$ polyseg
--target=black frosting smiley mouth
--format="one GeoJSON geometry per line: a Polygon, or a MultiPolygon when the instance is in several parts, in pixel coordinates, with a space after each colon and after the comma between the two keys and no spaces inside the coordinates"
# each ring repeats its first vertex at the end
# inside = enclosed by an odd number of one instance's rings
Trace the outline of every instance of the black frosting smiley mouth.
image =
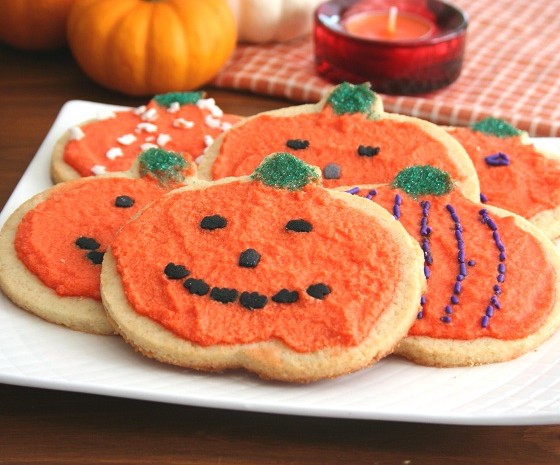
{"type": "MultiPolygon", "coordinates": [[[[183,265],[177,264],[170,262],[165,267],[163,271],[166,277],[171,280],[183,280],[183,287],[191,294],[199,296],[204,296],[209,295],[210,299],[224,304],[233,303],[237,300],[240,305],[249,310],[261,309],[265,307],[269,300],[269,297],[254,291],[240,291],[234,288],[218,287],[212,287],[204,280],[190,277],[190,271],[183,265]]],[[[283,288],[270,297],[273,302],[283,304],[289,304],[297,302],[300,297],[300,291],[283,288]]],[[[307,287],[306,292],[309,296],[322,301],[331,291],[330,287],[323,283],[315,283],[307,287]]]]}
{"type": "MultiPolygon", "coordinates": [[[[212,286],[203,279],[191,277],[190,272],[185,265],[170,262],[164,267],[163,272],[167,279],[174,280],[183,280],[183,287],[191,294],[199,296],[209,295],[210,299],[225,304],[232,303],[238,301],[241,306],[250,310],[261,309],[267,305],[269,297],[255,291],[241,290],[232,288],[212,286]]],[[[255,268],[260,264],[261,254],[253,248],[249,248],[240,252],[238,262],[238,266],[245,268],[255,268]]],[[[289,304],[297,302],[300,298],[300,291],[283,288],[270,297],[271,302],[283,304],[289,304]]],[[[210,215],[204,217],[199,224],[200,228],[209,232],[225,228],[227,224],[227,219],[219,215],[210,215]]],[[[313,229],[312,224],[304,219],[292,219],[285,224],[284,230],[290,233],[310,233],[313,229]]],[[[331,292],[331,288],[323,282],[311,283],[305,290],[308,295],[318,300],[323,300],[331,292]]]]}

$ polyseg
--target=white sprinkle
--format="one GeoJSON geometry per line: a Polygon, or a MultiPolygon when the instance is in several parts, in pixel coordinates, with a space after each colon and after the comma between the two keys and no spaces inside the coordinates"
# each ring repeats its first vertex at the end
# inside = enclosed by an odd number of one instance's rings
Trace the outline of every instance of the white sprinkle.
{"type": "Polygon", "coordinates": [[[215,118],[210,115],[206,115],[205,120],[205,124],[210,127],[213,128],[219,128],[221,123],[219,119],[215,118]]]}
{"type": "Polygon", "coordinates": [[[146,142],[154,142],[156,140],[155,136],[151,135],[153,136],[147,136],[145,139],[146,142]]]}
{"type": "Polygon", "coordinates": [[[172,139],[170,135],[161,133],[157,137],[157,142],[156,140],[157,145],[161,146],[162,147],[166,144],[172,139]]]}
{"type": "Polygon", "coordinates": [[[140,115],[141,119],[145,121],[153,121],[158,118],[157,112],[158,111],[154,108],[151,108],[140,115]]]}
{"type": "Polygon", "coordinates": [[[113,160],[118,157],[122,157],[124,155],[122,149],[119,147],[112,147],[114,148],[110,148],[106,153],[106,157],[110,159],[111,160],[113,160]]]}
{"type": "Polygon", "coordinates": [[[207,99],[202,99],[198,100],[197,105],[200,109],[204,109],[209,110],[212,115],[213,116],[219,118],[223,116],[223,111],[215,104],[215,100],[213,98],[209,98],[207,99]]]}
{"type": "Polygon", "coordinates": [[[105,174],[106,172],[106,167],[102,165],[94,165],[91,169],[91,170],[94,175],[98,175],[105,174]]]}
{"type": "Polygon", "coordinates": [[[179,103],[180,102],[172,102],[169,106],[167,110],[170,113],[175,113],[179,111],[181,106],[179,103]]]}
{"type": "Polygon", "coordinates": [[[193,121],[189,121],[183,118],[177,118],[172,122],[173,127],[180,128],[193,128],[195,124],[193,121]]]}
{"type": "Polygon", "coordinates": [[[208,147],[212,144],[214,140],[213,140],[212,136],[208,135],[205,135],[204,138],[204,142],[206,146],[207,147],[208,147]]]}
{"type": "Polygon", "coordinates": [[[135,115],[139,115],[143,114],[146,110],[146,108],[145,104],[134,109],[133,112],[135,115]]]}
{"type": "Polygon", "coordinates": [[[155,148],[159,147],[155,144],[151,143],[145,143],[140,146],[141,151],[145,151],[151,148],[155,148]]]}
{"type": "Polygon", "coordinates": [[[117,140],[120,144],[126,145],[130,145],[136,141],[136,137],[132,134],[125,134],[125,135],[119,137],[117,140]]]}
{"type": "Polygon", "coordinates": [[[232,128],[232,124],[228,122],[223,122],[222,124],[221,122],[220,129],[223,131],[227,131],[232,128]]]}
{"type": "Polygon", "coordinates": [[[70,135],[70,139],[73,140],[81,140],[85,135],[85,134],[81,128],[77,126],[69,128],[70,135]]]}
{"type": "Polygon", "coordinates": [[[106,110],[107,111],[102,111],[97,114],[97,120],[100,121],[116,118],[116,113],[112,111],[106,110]]]}
{"type": "Polygon", "coordinates": [[[136,127],[137,131],[144,131],[150,133],[156,132],[158,128],[158,126],[152,123],[146,122],[141,122],[143,123],[139,123],[136,127]]]}

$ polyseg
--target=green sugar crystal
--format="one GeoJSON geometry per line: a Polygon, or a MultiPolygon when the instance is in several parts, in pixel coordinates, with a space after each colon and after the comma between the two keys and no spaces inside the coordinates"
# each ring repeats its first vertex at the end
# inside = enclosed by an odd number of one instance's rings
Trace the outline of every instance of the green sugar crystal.
{"type": "Polygon", "coordinates": [[[488,117],[470,126],[472,130],[499,137],[504,138],[521,135],[522,131],[519,130],[510,124],[505,121],[506,120],[490,117],[488,117]]]}
{"type": "Polygon", "coordinates": [[[170,107],[173,103],[177,102],[181,105],[190,104],[196,104],[203,96],[203,92],[170,92],[168,93],[155,95],[154,98],[157,104],[163,107],[170,107]]]}
{"type": "Polygon", "coordinates": [[[370,89],[368,84],[353,85],[345,82],[336,87],[332,92],[328,98],[328,102],[331,106],[334,112],[338,115],[349,113],[364,113],[371,117],[371,109],[377,97],[375,93],[370,89]]]}
{"type": "Polygon", "coordinates": [[[184,179],[182,172],[187,165],[186,161],[180,154],[164,150],[160,148],[151,148],[139,154],[140,174],[142,176],[151,175],[160,181],[160,183],[164,184],[172,180],[178,182],[184,179]]]}
{"type": "Polygon", "coordinates": [[[297,190],[302,188],[309,183],[313,181],[318,181],[319,177],[314,168],[297,158],[291,154],[281,152],[269,156],[264,159],[251,176],[253,180],[257,180],[268,186],[292,190],[297,190]]]}
{"type": "Polygon", "coordinates": [[[426,195],[433,195],[440,196],[449,193],[453,187],[453,183],[448,173],[437,168],[425,165],[423,166],[418,165],[403,169],[396,176],[391,185],[394,188],[399,188],[414,198],[426,195]]]}

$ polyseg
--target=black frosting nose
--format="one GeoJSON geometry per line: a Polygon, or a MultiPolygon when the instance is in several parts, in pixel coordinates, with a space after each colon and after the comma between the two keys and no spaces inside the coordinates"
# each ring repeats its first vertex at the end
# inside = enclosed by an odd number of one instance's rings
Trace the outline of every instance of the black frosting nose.
{"type": "Polygon", "coordinates": [[[256,267],[260,260],[261,256],[255,249],[249,248],[242,252],[241,253],[239,259],[239,266],[243,267],[252,268],[256,267]]]}

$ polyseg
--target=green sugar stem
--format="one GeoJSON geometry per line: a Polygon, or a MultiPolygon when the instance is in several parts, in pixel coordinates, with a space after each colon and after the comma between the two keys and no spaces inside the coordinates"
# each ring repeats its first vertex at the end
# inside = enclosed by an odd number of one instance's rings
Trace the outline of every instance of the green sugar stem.
{"type": "Polygon", "coordinates": [[[184,178],[182,171],[187,166],[187,162],[180,154],[164,150],[160,148],[151,148],[139,154],[140,174],[142,176],[151,175],[160,181],[160,183],[164,184],[170,181],[182,181],[184,178]]]}
{"type": "Polygon", "coordinates": [[[400,189],[414,198],[426,195],[433,195],[440,196],[449,193],[453,187],[453,183],[448,173],[444,171],[434,167],[426,165],[416,165],[404,169],[399,172],[391,184],[392,187],[400,189]]]}
{"type": "Polygon", "coordinates": [[[472,125],[471,128],[474,131],[481,132],[487,134],[496,136],[501,138],[505,138],[514,136],[518,136],[522,134],[522,132],[504,120],[502,119],[491,117],[487,117],[472,125]]]}
{"type": "Polygon", "coordinates": [[[181,105],[190,104],[196,104],[203,96],[203,92],[170,92],[168,93],[155,95],[153,98],[158,105],[160,106],[169,108],[172,104],[176,102],[181,105]]]}
{"type": "Polygon", "coordinates": [[[254,180],[260,181],[264,184],[272,187],[293,190],[299,190],[312,181],[316,182],[319,180],[319,176],[314,168],[291,154],[280,152],[271,155],[265,158],[250,177],[254,180]]]}
{"type": "Polygon", "coordinates": [[[336,87],[329,96],[327,101],[331,106],[334,112],[338,115],[350,113],[363,113],[373,118],[372,108],[377,96],[370,88],[368,84],[353,85],[345,82],[336,87]]]}

